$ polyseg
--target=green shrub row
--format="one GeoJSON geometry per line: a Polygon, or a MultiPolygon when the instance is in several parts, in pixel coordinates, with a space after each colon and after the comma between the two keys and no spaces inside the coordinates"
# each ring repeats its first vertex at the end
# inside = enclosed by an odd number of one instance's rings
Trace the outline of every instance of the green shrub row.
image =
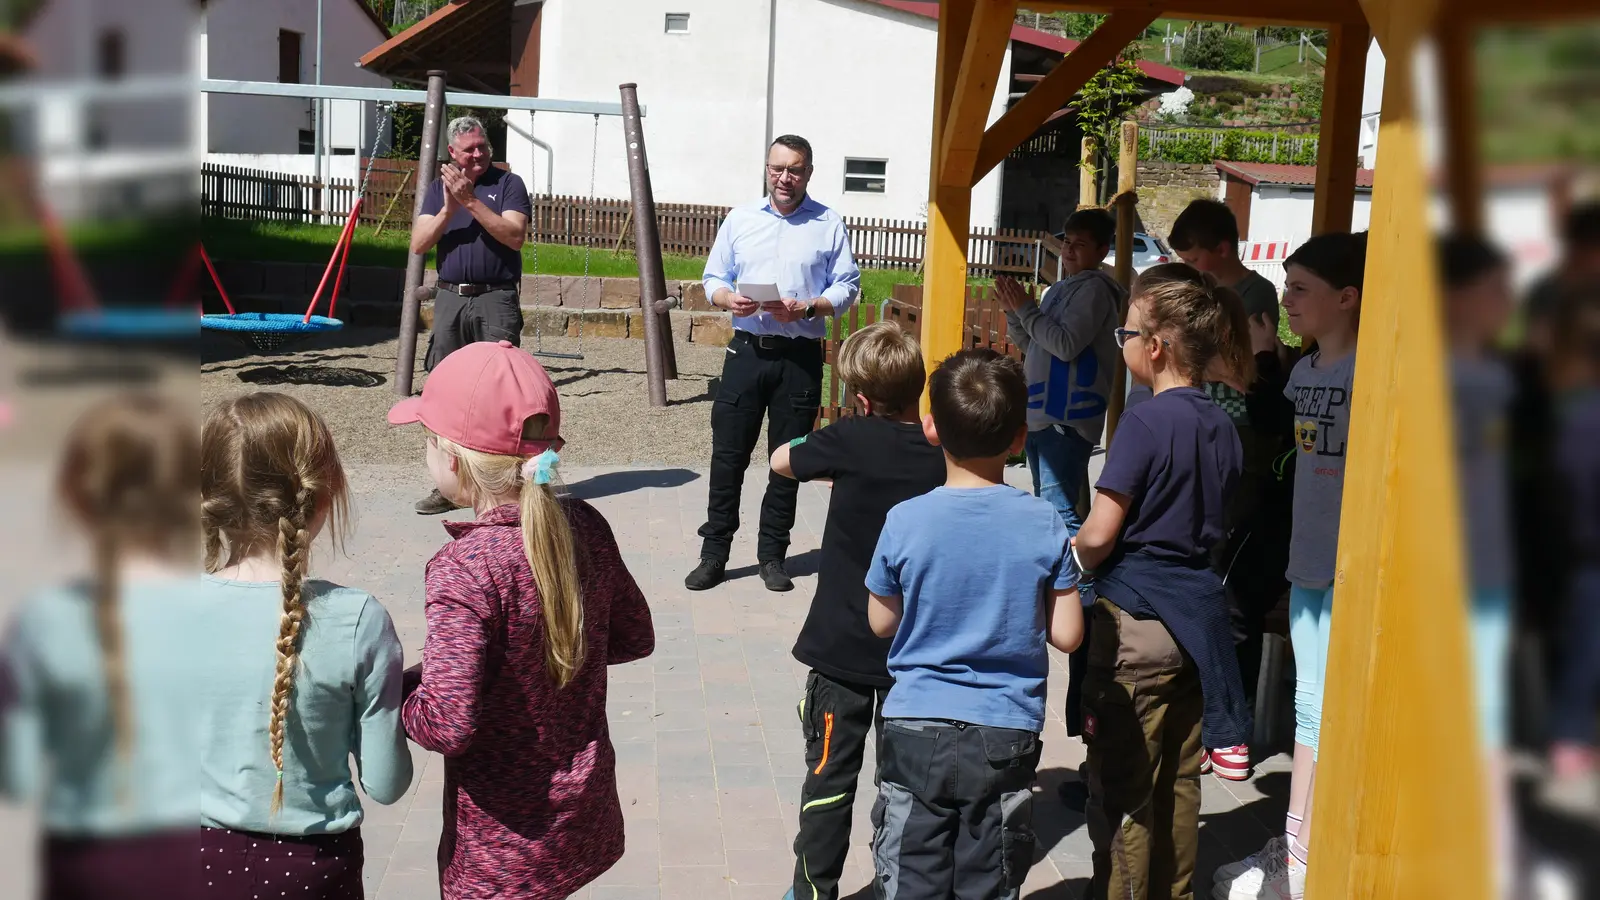
{"type": "Polygon", "coordinates": [[[1204,164],[1220,160],[1229,161],[1312,165],[1316,163],[1317,149],[1315,139],[1300,144],[1297,152],[1295,141],[1306,136],[1278,133],[1277,153],[1273,152],[1272,142],[1274,131],[1228,131],[1213,149],[1212,131],[1197,130],[1190,132],[1180,131],[1178,139],[1165,139],[1153,150],[1148,133],[1141,133],[1139,139],[1139,158],[1144,160],[1204,164]]]}

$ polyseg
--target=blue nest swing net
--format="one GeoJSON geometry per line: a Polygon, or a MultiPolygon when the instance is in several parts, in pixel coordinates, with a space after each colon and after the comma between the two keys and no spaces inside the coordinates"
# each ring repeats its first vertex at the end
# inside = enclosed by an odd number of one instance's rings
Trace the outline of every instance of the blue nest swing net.
{"type": "Polygon", "coordinates": [[[339,319],[318,315],[306,316],[296,313],[275,313],[242,312],[225,314],[206,314],[201,316],[200,326],[204,329],[221,332],[251,344],[262,352],[271,352],[290,342],[316,334],[338,330],[344,325],[339,319]]]}
{"type": "Polygon", "coordinates": [[[61,332],[72,337],[92,339],[139,339],[154,340],[192,338],[197,336],[195,314],[192,309],[173,309],[126,307],[122,308],[105,308],[66,313],[59,318],[58,327],[61,332]]]}

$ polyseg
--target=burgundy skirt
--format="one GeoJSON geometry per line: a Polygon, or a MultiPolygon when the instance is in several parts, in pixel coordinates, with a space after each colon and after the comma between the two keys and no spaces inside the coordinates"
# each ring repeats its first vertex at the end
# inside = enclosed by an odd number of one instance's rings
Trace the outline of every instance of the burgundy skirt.
{"type": "Polygon", "coordinates": [[[204,898],[217,900],[363,900],[363,880],[364,850],[359,828],[336,834],[293,837],[204,827],[201,839],[199,873],[204,884],[204,898]]]}
{"type": "Polygon", "coordinates": [[[200,859],[201,834],[198,828],[113,838],[85,838],[46,836],[42,846],[41,896],[47,900],[198,900],[204,896],[200,859]]]}

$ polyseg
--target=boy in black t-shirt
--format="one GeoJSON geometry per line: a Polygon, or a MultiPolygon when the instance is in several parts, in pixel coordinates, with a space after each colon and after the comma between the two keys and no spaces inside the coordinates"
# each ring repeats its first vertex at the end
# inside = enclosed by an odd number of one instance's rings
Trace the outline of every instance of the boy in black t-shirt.
{"type": "Polygon", "coordinates": [[[868,623],[866,573],[890,508],[942,485],[947,475],[943,451],[927,442],[917,413],[927,375],[918,342],[893,322],[881,322],[856,331],[841,347],[833,372],[853,395],[856,413],[776,450],[771,461],[773,472],[802,481],[829,479],[834,485],[823,535],[817,592],[792,654],[812,669],[799,710],[806,747],[806,773],[801,796],[792,897],[835,900],[849,845],[853,802],[869,729],[881,734],[881,704],[893,683],[886,666],[892,640],[875,637],[868,623]]]}

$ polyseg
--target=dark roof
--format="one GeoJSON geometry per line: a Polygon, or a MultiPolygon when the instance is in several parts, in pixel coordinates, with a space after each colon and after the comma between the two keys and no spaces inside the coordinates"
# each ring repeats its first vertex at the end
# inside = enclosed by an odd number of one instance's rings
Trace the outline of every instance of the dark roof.
{"type": "MultiPolygon", "coordinates": [[[[1266,163],[1227,162],[1219,161],[1215,164],[1218,172],[1235,177],[1252,185],[1315,186],[1317,167],[1313,165],[1297,165],[1266,163]]],[[[1374,169],[1357,169],[1356,188],[1372,189],[1374,169]]]]}
{"type": "Polygon", "coordinates": [[[443,69],[448,73],[447,84],[454,89],[501,95],[510,93],[511,32],[510,21],[513,0],[452,0],[431,15],[362,56],[357,64],[373,72],[402,82],[425,83],[429,69],[443,69]]]}
{"type": "MultiPolygon", "coordinates": [[[[1021,42],[1065,55],[1077,47],[1081,42],[1038,30],[1014,24],[1010,36],[1011,40],[1021,42]]],[[[868,0],[880,5],[934,19],[938,18],[939,4],[930,0],[868,0]]],[[[1162,64],[1142,60],[1137,63],[1146,76],[1176,86],[1184,85],[1186,74],[1181,70],[1162,64]]]]}

